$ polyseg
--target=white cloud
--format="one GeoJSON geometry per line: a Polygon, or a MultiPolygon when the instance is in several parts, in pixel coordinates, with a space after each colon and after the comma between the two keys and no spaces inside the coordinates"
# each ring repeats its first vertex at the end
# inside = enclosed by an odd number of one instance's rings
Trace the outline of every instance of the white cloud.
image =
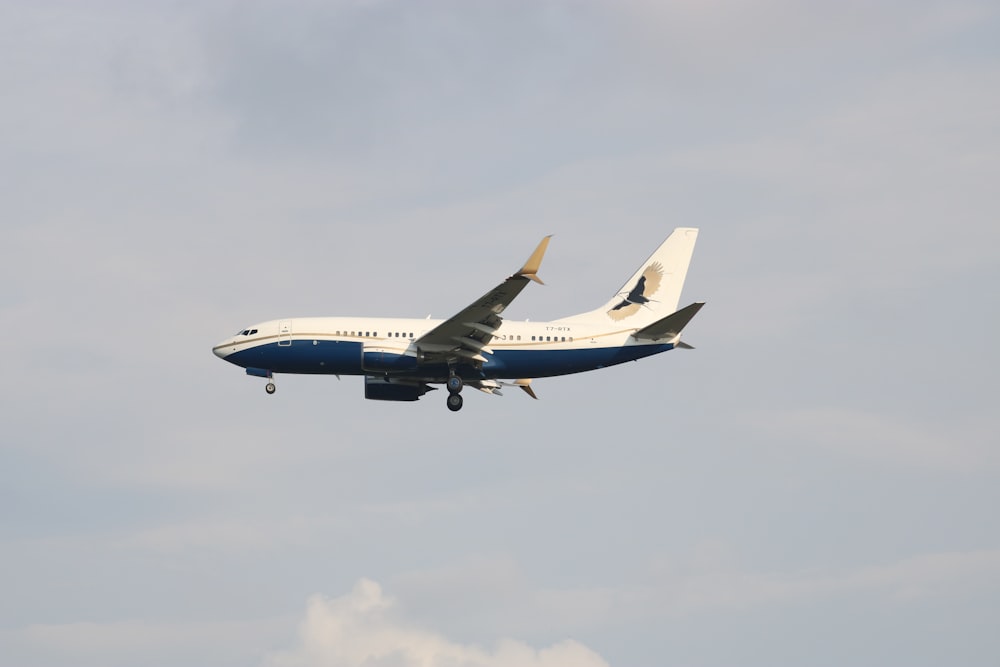
{"type": "MultiPolygon", "coordinates": [[[[1000,588],[1000,549],[922,553],[892,561],[845,567],[837,565],[796,569],[766,570],[735,561],[728,548],[709,545],[679,559],[655,564],[643,574],[641,583],[604,586],[534,587],[514,563],[482,562],[440,570],[414,572],[400,579],[398,588],[404,592],[407,609],[419,606],[423,622],[477,636],[485,626],[507,636],[526,636],[543,628],[550,633],[581,636],[622,628],[661,623],[699,622],[731,614],[744,619],[753,615],[859,606],[930,613],[940,605],[967,604],[977,595],[1000,588]]],[[[299,667],[317,664],[338,666],[360,664],[359,656],[369,649],[376,658],[416,647],[401,664],[439,665],[454,647],[451,642],[398,621],[399,605],[386,600],[377,585],[365,581],[349,595],[333,600],[315,597],[300,631],[301,645],[291,652],[296,661],[269,663],[269,667],[299,667]]],[[[469,662],[473,665],[502,665],[501,655],[491,655],[496,662],[469,662]]],[[[480,647],[465,647],[479,660],[480,647]]]]}
{"type": "Polygon", "coordinates": [[[547,648],[536,649],[516,640],[502,639],[491,649],[454,642],[434,632],[420,628],[400,617],[397,602],[383,593],[379,583],[363,578],[348,595],[332,599],[317,595],[309,601],[305,618],[300,627],[298,645],[292,649],[270,655],[264,663],[271,667],[361,667],[561,667],[569,664],[578,667],[606,667],[607,663],[598,655],[577,641],[563,640],[547,648]]]}
{"type": "MultiPolygon", "coordinates": [[[[286,638],[292,622],[287,617],[245,620],[76,622],[32,625],[0,631],[0,641],[15,655],[26,656],[24,664],[62,665],[71,658],[74,665],[123,665],[141,663],[145,656],[156,655],[159,664],[249,664],[258,655],[263,667],[607,667],[609,662],[580,642],[568,638],[541,649],[511,638],[498,639],[491,647],[454,641],[408,618],[401,604],[373,581],[362,578],[349,593],[339,597],[312,596],[299,626],[297,642],[289,649],[267,652],[286,638]]],[[[565,617],[577,611],[599,626],[710,617],[729,612],[760,613],[777,608],[812,609],[837,601],[894,609],[931,609],[976,595],[988,595],[1000,585],[1000,549],[925,553],[888,563],[865,565],[853,568],[763,572],[746,569],[714,554],[695,553],[696,562],[662,565],[650,574],[648,585],[601,589],[530,590],[517,581],[510,582],[525,601],[519,608],[523,627],[566,626],[565,617]]],[[[441,586],[455,585],[457,581],[434,575],[441,586]]]]}

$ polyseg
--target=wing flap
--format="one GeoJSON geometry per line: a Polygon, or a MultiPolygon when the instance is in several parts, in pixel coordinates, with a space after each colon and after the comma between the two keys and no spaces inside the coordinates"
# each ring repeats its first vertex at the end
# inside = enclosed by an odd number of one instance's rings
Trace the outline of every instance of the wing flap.
{"type": "Polygon", "coordinates": [[[461,348],[456,348],[450,351],[453,354],[459,357],[473,361],[483,363],[487,362],[487,358],[480,354],[473,351],[461,348]]]}
{"type": "Polygon", "coordinates": [[[492,351],[487,344],[479,340],[465,336],[461,337],[454,337],[453,339],[466,349],[471,349],[480,352],[492,353],[492,351]]]}
{"type": "Polygon", "coordinates": [[[493,336],[498,330],[498,328],[492,327],[480,322],[465,322],[464,325],[471,329],[493,336]]]}

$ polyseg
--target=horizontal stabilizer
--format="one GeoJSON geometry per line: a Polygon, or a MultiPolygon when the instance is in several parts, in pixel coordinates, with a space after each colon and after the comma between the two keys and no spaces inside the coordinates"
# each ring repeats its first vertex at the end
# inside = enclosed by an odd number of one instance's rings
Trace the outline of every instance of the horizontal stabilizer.
{"type": "Polygon", "coordinates": [[[705,304],[701,302],[696,302],[669,315],[635,332],[634,337],[638,339],[653,340],[671,339],[676,337],[705,304]]]}

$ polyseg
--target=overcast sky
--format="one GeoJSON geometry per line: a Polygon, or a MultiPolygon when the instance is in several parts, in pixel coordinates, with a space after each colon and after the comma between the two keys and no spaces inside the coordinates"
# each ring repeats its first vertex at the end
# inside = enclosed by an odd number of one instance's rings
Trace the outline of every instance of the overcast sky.
{"type": "Polygon", "coordinates": [[[1000,360],[993,339],[1000,328],[1000,10],[992,2],[643,2],[536,1],[46,2],[0,2],[0,324],[6,353],[0,408],[0,662],[21,666],[413,667],[995,665],[1000,651],[1000,360]],[[361,378],[279,376],[277,395],[210,353],[214,343],[257,321],[308,315],[450,316],[518,267],[545,234],[555,234],[540,274],[504,315],[551,320],[603,304],[677,225],[702,229],[681,303],[708,302],[685,334],[696,348],[584,375],[535,381],[538,402],[517,391],[498,398],[471,392],[461,413],[448,412],[440,391],[412,405],[364,401],[361,378]]]}

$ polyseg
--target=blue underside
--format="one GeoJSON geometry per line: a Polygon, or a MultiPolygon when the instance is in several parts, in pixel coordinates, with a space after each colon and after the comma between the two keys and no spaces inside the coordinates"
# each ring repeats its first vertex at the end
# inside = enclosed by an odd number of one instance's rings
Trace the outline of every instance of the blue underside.
{"type": "MultiPolygon", "coordinates": [[[[507,379],[542,377],[569,374],[597,369],[639,359],[672,349],[670,343],[621,347],[585,348],[565,350],[496,350],[488,359],[480,371],[471,367],[459,367],[460,374],[468,378],[507,379]]],[[[362,369],[362,344],[357,342],[293,340],[290,345],[267,344],[228,355],[225,360],[244,368],[263,369],[278,373],[360,375],[381,375],[379,371],[362,369]]],[[[448,377],[447,366],[423,365],[411,372],[391,372],[392,377],[408,377],[432,380],[448,377]]]]}

